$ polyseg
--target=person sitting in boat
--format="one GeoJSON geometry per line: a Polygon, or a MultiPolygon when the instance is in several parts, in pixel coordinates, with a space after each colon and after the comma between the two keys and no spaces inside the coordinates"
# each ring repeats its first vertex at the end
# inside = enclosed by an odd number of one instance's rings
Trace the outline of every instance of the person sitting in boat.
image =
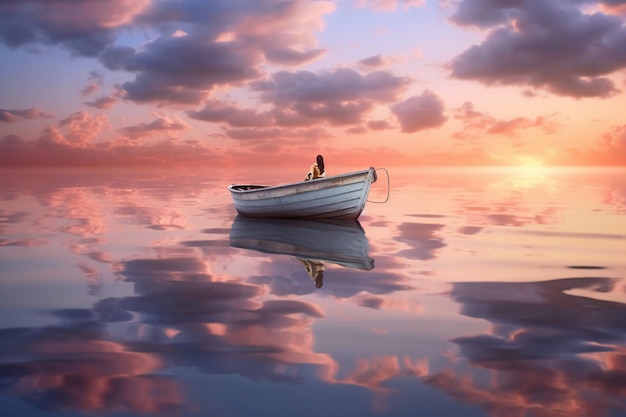
{"type": "Polygon", "coordinates": [[[325,178],[326,174],[324,163],[323,155],[317,155],[315,163],[311,165],[309,172],[304,179],[305,181],[312,180],[318,178],[325,178]]]}

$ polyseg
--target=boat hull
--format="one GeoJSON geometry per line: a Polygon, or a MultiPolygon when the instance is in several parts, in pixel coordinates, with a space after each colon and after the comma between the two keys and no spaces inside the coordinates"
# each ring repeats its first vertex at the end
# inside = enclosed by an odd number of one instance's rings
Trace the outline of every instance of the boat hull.
{"type": "Polygon", "coordinates": [[[229,189],[237,212],[243,216],[261,218],[288,218],[356,220],[362,212],[366,203],[371,184],[376,181],[376,173],[374,167],[365,170],[314,180],[275,186],[243,185],[230,185],[229,189]]]}
{"type": "Polygon", "coordinates": [[[365,270],[370,270],[374,268],[374,260],[369,257],[369,243],[364,231],[358,221],[331,220],[279,219],[255,218],[237,216],[231,227],[230,237],[230,247],[254,250],[262,253],[288,255],[298,258],[327,263],[331,263],[350,268],[365,270]]]}

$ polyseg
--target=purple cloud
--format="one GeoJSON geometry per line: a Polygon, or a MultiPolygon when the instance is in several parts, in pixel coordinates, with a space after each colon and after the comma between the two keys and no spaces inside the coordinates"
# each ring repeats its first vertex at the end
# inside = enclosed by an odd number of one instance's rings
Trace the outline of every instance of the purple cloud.
{"type": "MultiPolygon", "coordinates": [[[[252,90],[260,93],[259,98],[269,109],[260,112],[255,109],[239,108],[236,103],[216,100],[207,102],[203,108],[197,111],[188,111],[188,116],[194,119],[225,124],[229,128],[226,132],[229,137],[240,139],[279,137],[287,138],[297,136],[313,139],[328,135],[319,129],[320,124],[335,125],[359,124],[363,119],[376,105],[386,103],[395,99],[411,83],[408,78],[395,76],[389,72],[377,71],[363,75],[351,69],[336,69],[336,70],[317,73],[305,71],[294,72],[280,71],[264,81],[255,81],[250,84],[252,90]]],[[[387,122],[378,121],[373,123],[371,127],[379,130],[391,127],[387,122]]]]}
{"type": "Polygon", "coordinates": [[[112,0],[105,2],[98,0],[4,0],[1,5],[0,22],[0,42],[11,48],[37,44],[48,45],[59,45],[70,51],[72,55],[92,57],[98,56],[103,49],[114,42],[117,28],[125,26],[132,20],[133,16],[142,10],[149,0],[142,0],[131,2],[124,0],[112,0]]]}
{"type": "Polygon", "coordinates": [[[300,65],[319,57],[325,50],[315,48],[315,40],[311,32],[321,27],[323,14],[332,12],[334,6],[327,2],[312,2],[305,0],[282,1],[278,0],[245,0],[234,2],[227,0],[214,0],[210,2],[202,0],[184,0],[175,2],[156,2],[136,19],[139,24],[157,27],[166,35],[181,29],[195,39],[216,42],[224,42],[223,36],[237,42],[237,46],[255,50],[262,54],[266,60],[274,64],[289,65],[300,65]]]}
{"type": "Polygon", "coordinates": [[[376,71],[363,75],[351,69],[341,68],[330,71],[315,73],[307,71],[291,72],[282,71],[273,75],[270,79],[251,83],[252,90],[260,92],[262,100],[275,106],[277,112],[276,119],[278,124],[285,126],[299,125],[304,126],[324,121],[332,125],[341,125],[357,123],[377,104],[389,102],[395,100],[411,82],[408,78],[396,76],[386,71],[376,71]]]}
{"type": "Polygon", "coordinates": [[[276,64],[297,66],[309,62],[313,61],[327,51],[324,49],[317,49],[306,51],[298,51],[292,48],[265,48],[264,53],[268,61],[276,64]]]}
{"type": "Polygon", "coordinates": [[[87,85],[81,90],[81,95],[86,97],[100,90],[104,79],[104,73],[97,71],[92,71],[89,76],[87,85]]]}
{"type": "Polygon", "coordinates": [[[135,79],[121,85],[125,98],[137,102],[154,102],[161,105],[196,105],[207,99],[216,87],[239,85],[263,77],[263,71],[261,66],[266,63],[282,65],[300,65],[318,58],[324,51],[315,47],[316,41],[311,32],[321,26],[321,16],[331,11],[330,3],[296,0],[288,2],[269,0],[261,2],[248,0],[237,3],[223,0],[210,2],[194,0],[183,0],[178,2],[157,2],[136,17],[135,22],[140,26],[152,27],[160,31],[161,35],[147,44],[140,50],[125,46],[110,46],[103,51],[99,59],[108,69],[125,71],[136,74],[135,79]]]}
{"type": "Polygon", "coordinates": [[[117,101],[114,97],[110,96],[102,96],[104,97],[95,98],[97,99],[87,102],[84,103],[84,104],[94,108],[105,110],[106,109],[110,109],[117,101]]]}
{"type": "Polygon", "coordinates": [[[406,100],[391,106],[391,109],[398,119],[400,123],[402,132],[407,133],[413,133],[422,130],[437,127],[443,124],[447,119],[444,113],[444,105],[442,100],[432,92],[426,90],[420,95],[411,97],[406,100]]]}
{"type": "Polygon", "coordinates": [[[322,128],[318,127],[290,128],[277,128],[279,127],[267,128],[260,127],[258,128],[249,128],[227,129],[224,134],[233,139],[246,140],[271,139],[273,144],[279,144],[278,140],[300,140],[304,139],[309,142],[313,142],[323,138],[331,137],[332,136],[329,132],[322,128]]]}
{"type": "Polygon", "coordinates": [[[126,99],[139,102],[148,102],[190,104],[198,104],[207,97],[210,90],[219,85],[237,84],[260,77],[261,72],[255,67],[261,63],[260,55],[235,42],[213,43],[202,42],[190,36],[177,36],[173,37],[161,37],[150,43],[143,50],[135,50],[131,48],[112,47],[105,51],[101,59],[104,65],[111,69],[120,69],[137,74],[134,81],[124,83],[122,87],[126,99]]]}
{"type": "MultiPolygon", "coordinates": [[[[151,102],[161,105],[196,105],[206,100],[216,86],[230,86],[260,78],[263,74],[262,65],[266,63],[293,66],[310,62],[326,52],[317,47],[314,32],[323,26],[322,15],[332,12],[335,7],[329,2],[265,0],[245,0],[234,2],[227,0],[202,1],[198,0],[164,1],[140,0],[131,3],[126,0],[112,0],[108,2],[97,0],[7,0],[0,7],[0,42],[11,48],[31,46],[59,46],[68,50],[75,56],[97,57],[106,68],[135,74],[135,79],[122,84],[123,99],[138,102],[151,102]],[[154,38],[140,48],[116,43],[119,32],[136,30],[154,34],[154,38]]],[[[92,79],[82,92],[85,96],[94,93],[99,87],[98,80],[92,79]]],[[[105,102],[90,102],[89,105],[102,108],[105,102]]]]}
{"type": "Polygon", "coordinates": [[[22,120],[40,118],[49,118],[53,116],[38,109],[33,108],[25,109],[8,109],[0,108],[0,122],[9,123],[14,123],[22,120]]]}
{"type": "Polygon", "coordinates": [[[243,109],[238,108],[235,103],[228,103],[215,100],[206,103],[203,109],[196,111],[191,111],[187,113],[190,118],[211,122],[218,122],[226,123],[231,127],[243,128],[248,127],[267,127],[272,125],[274,118],[272,114],[268,112],[256,112],[255,110],[243,109]]]}
{"type": "Polygon", "coordinates": [[[120,129],[119,132],[122,136],[131,139],[137,139],[155,136],[161,134],[169,134],[172,132],[177,132],[188,130],[189,126],[177,117],[170,118],[160,115],[156,115],[156,119],[149,123],[142,123],[120,129]]]}
{"type": "Polygon", "coordinates": [[[483,28],[487,28],[504,23],[512,16],[517,9],[522,7],[526,0],[477,0],[471,1],[461,0],[456,11],[452,17],[452,21],[463,26],[475,26],[483,28]]]}
{"type": "Polygon", "coordinates": [[[375,69],[380,68],[386,65],[387,61],[383,55],[377,55],[362,59],[357,62],[358,66],[362,68],[372,70],[370,69],[375,69]]]}
{"type": "Polygon", "coordinates": [[[408,244],[411,248],[400,251],[399,255],[410,259],[427,260],[431,260],[437,258],[439,249],[443,248],[447,245],[439,234],[440,230],[445,226],[441,224],[419,223],[412,223],[406,222],[398,225],[398,234],[395,240],[408,244]]]}
{"type": "Polygon", "coordinates": [[[367,123],[367,127],[371,130],[376,131],[387,130],[391,128],[392,128],[392,126],[388,121],[384,120],[372,120],[367,123]]]}
{"type": "Polygon", "coordinates": [[[271,102],[286,103],[301,102],[316,103],[332,101],[341,101],[361,99],[368,99],[380,101],[393,101],[409,82],[409,78],[396,76],[386,71],[376,71],[363,75],[349,68],[340,68],[330,71],[323,72],[319,74],[307,71],[291,72],[282,71],[274,74],[270,80],[252,83],[253,89],[262,92],[265,99],[271,102]]]}
{"type": "Polygon", "coordinates": [[[486,84],[517,85],[526,85],[550,91],[558,95],[577,97],[605,97],[615,94],[618,90],[609,75],[626,67],[626,30],[620,17],[599,13],[583,14],[573,2],[550,0],[525,1],[521,0],[497,1],[493,0],[470,1],[462,0],[452,20],[461,25],[470,25],[485,28],[498,25],[495,29],[491,30],[482,44],[472,46],[451,61],[451,75],[455,78],[480,81],[486,84]]]}

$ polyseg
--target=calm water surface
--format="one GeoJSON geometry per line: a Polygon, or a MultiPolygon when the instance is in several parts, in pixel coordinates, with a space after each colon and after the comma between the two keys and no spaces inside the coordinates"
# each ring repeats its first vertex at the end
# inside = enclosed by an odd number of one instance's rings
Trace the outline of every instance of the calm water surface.
{"type": "MultiPolygon", "coordinates": [[[[265,178],[250,178],[251,172],[225,170],[219,174],[103,171],[2,171],[0,194],[0,416],[168,415],[185,416],[566,416],[571,417],[626,416],[626,170],[395,170],[391,169],[391,192],[387,204],[368,203],[359,223],[260,221],[237,217],[225,186],[233,182],[290,182],[302,173],[276,172],[265,178]]],[[[387,192],[386,175],[381,171],[369,199],[383,201],[387,192]]]]}

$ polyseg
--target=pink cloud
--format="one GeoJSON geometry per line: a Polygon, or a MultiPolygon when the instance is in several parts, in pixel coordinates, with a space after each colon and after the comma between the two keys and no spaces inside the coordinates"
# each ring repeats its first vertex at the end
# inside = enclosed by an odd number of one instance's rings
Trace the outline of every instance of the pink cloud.
{"type": "Polygon", "coordinates": [[[626,154],[626,125],[614,126],[611,130],[602,136],[601,146],[607,150],[608,152],[621,154],[624,155],[626,154]]]}
{"type": "Polygon", "coordinates": [[[204,146],[187,145],[171,140],[165,140],[152,144],[139,146],[135,144],[119,143],[115,142],[101,147],[94,146],[76,147],[61,143],[31,142],[22,141],[19,145],[9,145],[0,141],[0,161],[4,167],[17,166],[61,166],[65,167],[76,166],[88,166],[92,167],[109,166],[164,166],[196,165],[200,163],[210,163],[219,164],[220,161],[224,162],[223,150],[210,149],[204,146]]]}
{"type": "Polygon", "coordinates": [[[299,65],[313,61],[326,51],[316,47],[317,43],[313,33],[324,28],[323,16],[334,11],[335,7],[331,1],[322,1],[312,2],[304,0],[296,0],[288,2],[272,2],[264,4],[251,0],[250,9],[234,27],[235,36],[244,43],[258,48],[269,63],[280,65],[299,65]]]}
{"type": "Polygon", "coordinates": [[[125,350],[122,344],[101,340],[61,341],[51,331],[39,330],[37,341],[26,345],[31,356],[30,361],[40,365],[35,373],[22,372],[16,376],[14,394],[26,400],[53,393],[55,400],[46,405],[50,408],[75,409],[86,412],[107,411],[126,411],[144,414],[172,412],[181,408],[184,401],[181,386],[171,379],[150,374],[164,365],[153,355],[133,352],[125,350]]]}
{"type": "Polygon", "coordinates": [[[366,7],[371,8],[377,11],[390,12],[396,11],[398,8],[402,8],[403,10],[407,10],[412,7],[419,7],[424,6],[426,0],[356,0],[355,3],[358,7],[366,7]]]}
{"type": "Polygon", "coordinates": [[[48,126],[41,135],[39,141],[43,143],[58,144],[76,147],[84,147],[104,129],[108,126],[108,118],[105,114],[94,115],[81,111],[72,114],[58,123],[48,126]]]}
{"type": "Polygon", "coordinates": [[[459,132],[454,132],[453,137],[460,139],[467,139],[479,137],[485,134],[506,136],[511,137],[516,136],[521,131],[532,129],[539,129],[548,134],[553,133],[557,130],[558,124],[552,116],[539,116],[534,119],[523,117],[516,117],[509,119],[497,119],[490,115],[478,111],[474,109],[474,105],[470,102],[466,102],[461,106],[453,110],[454,117],[463,123],[463,130],[459,132]]]}
{"type": "Polygon", "coordinates": [[[372,391],[375,395],[372,406],[376,411],[384,411],[387,407],[388,395],[393,391],[384,384],[395,378],[410,377],[425,377],[428,373],[428,362],[424,359],[414,361],[407,357],[403,357],[402,362],[395,356],[378,356],[368,360],[361,358],[357,358],[357,363],[355,369],[348,374],[341,382],[365,387],[372,391]]]}
{"type": "Polygon", "coordinates": [[[601,7],[605,12],[617,15],[622,15],[626,16],[626,2],[619,0],[609,0],[605,1],[600,2],[601,7]]]}

